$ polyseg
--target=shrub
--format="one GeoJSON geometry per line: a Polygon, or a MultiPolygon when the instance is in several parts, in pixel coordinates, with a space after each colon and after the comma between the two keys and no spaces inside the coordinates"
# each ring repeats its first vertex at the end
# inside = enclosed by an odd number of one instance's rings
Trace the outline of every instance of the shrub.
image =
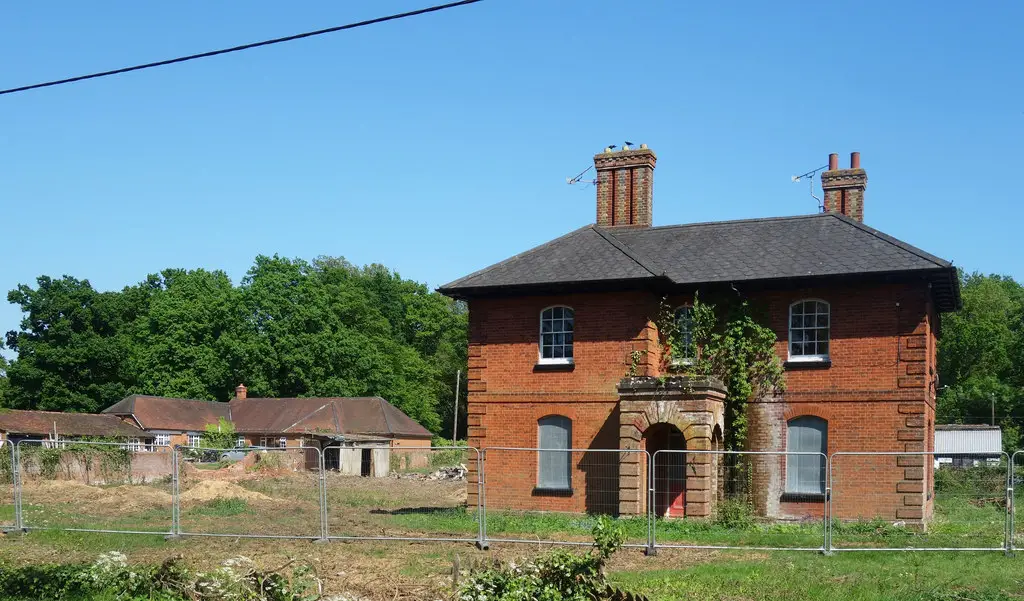
{"type": "MultiPolygon", "coordinates": [[[[534,561],[520,565],[513,562],[506,565],[489,568],[475,572],[460,586],[458,596],[459,601],[516,601],[520,600],[561,601],[588,601],[606,599],[626,599],[626,595],[612,588],[607,580],[604,567],[607,560],[621,545],[624,539],[624,534],[620,525],[606,516],[600,516],[591,530],[595,540],[594,548],[586,553],[575,553],[563,550],[552,551],[534,561]]],[[[631,595],[634,600],[642,597],[631,595]]]]}
{"type": "Polygon", "coordinates": [[[731,529],[742,530],[746,530],[752,528],[755,524],[755,519],[752,507],[746,502],[739,500],[725,500],[719,502],[716,510],[715,523],[720,526],[731,529]]]}

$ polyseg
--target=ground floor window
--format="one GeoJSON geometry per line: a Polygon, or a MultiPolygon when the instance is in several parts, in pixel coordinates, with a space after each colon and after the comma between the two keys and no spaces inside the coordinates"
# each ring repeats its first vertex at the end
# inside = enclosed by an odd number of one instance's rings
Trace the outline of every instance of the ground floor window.
{"type": "Polygon", "coordinates": [[[539,420],[539,443],[538,488],[553,490],[571,490],[571,452],[566,451],[571,448],[571,432],[572,424],[570,419],[564,416],[548,416],[539,420]]]}
{"type": "Polygon", "coordinates": [[[243,448],[247,446],[246,441],[246,439],[242,436],[238,436],[235,444],[236,448],[243,448]]]}
{"type": "MultiPolygon", "coordinates": [[[[822,455],[791,455],[786,457],[786,492],[798,494],[825,494],[825,461],[822,455]]],[[[813,416],[801,416],[789,420],[787,424],[787,452],[827,453],[827,420],[813,416]]]]}
{"type": "Polygon", "coordinates": [[[197,433],[189,433],[187,437],[188,442],[188,446],[195,448],[201,446],[201,434],[197,433]]]}
{"type": "Polygon", "coordinates": [[[159,446],[169,446],[171,441],[169,434],[156,434],[154,440],[154,445],[159,446]]]}

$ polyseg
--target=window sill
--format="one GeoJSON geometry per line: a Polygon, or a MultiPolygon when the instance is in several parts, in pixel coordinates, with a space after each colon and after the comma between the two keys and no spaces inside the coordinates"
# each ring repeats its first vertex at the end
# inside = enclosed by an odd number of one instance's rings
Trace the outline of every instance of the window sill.
{"type": "Polygon", "coordinates": [[[802,493],[786,492],[781,495],[780,502],[825,502],[825,493],[802,493]]]}
{"type": "Polygon", "coordinates": [[[535,487],[532,492],[533,496],[567,497],[571,497],[573,494],[573,488],[553,488],[535,487]]]}
{"type": "Polygon", "coordinates": [[[788,360],[783,363],[783,367],[787,370],[816,369],[827,369],[831,367],[832,363],[831,359],[825,359],[821,360],[788,360]]]}
{"type": "Polygon", "coordinates": [[[575,363],[573,362],[568,362],[564,363],[537,363],[532,370],[535,372],[570,372],[574,371],[575,363]]]}

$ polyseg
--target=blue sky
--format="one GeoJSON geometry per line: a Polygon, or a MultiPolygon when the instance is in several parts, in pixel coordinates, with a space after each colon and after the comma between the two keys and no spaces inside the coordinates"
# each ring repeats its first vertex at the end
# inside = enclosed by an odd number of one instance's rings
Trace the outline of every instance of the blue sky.
{"type": "MultiPolygon", "coordinates": [[[[144,72],[0,97],[0,210],[3,226],[0,290],[8,290],[41,274],[87,277],[99,289],[119,289],[165,267],[224,269],[237,283],[258,253],[305,257],[341,255],[356,263],[379,262],[434,287],[594,220],[594,188],[566,185],[606,144],[647,143],[660,156],[655,181],[655,223],[660,224],[811,213],[817,209],[805,186],[789,177],[824,164],[828,153],[859,150],[869,175],[865,222],[971,270],[1005,273],[1023,281],[1020,184],[1024,134],[1024,2],[733,2],[486,0],[480,4],[392,23],[144,72]]],[[[182,0],[178,2],[12,3],[0,23],[0,88],[13,86],[320,28],[426,6],[422,0],[315,2],[182,0]]],[[[0,332],[16,327],[20,313],[5,303],[0,308],[0,332]]]]}

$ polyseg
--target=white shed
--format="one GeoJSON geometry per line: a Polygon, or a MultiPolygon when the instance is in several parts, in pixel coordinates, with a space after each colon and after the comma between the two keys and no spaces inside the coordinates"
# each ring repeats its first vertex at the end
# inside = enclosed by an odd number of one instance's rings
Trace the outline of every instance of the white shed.
{"type": "Polygon", "coordinates": [[[962,467],[976,466],[983,463],[998,464],[1002,450],[1002,435],[1000,427],[987,425],[951,424],[949,425],[935,425],[934,455],[936,467],[947,465],[962,467]]]}

